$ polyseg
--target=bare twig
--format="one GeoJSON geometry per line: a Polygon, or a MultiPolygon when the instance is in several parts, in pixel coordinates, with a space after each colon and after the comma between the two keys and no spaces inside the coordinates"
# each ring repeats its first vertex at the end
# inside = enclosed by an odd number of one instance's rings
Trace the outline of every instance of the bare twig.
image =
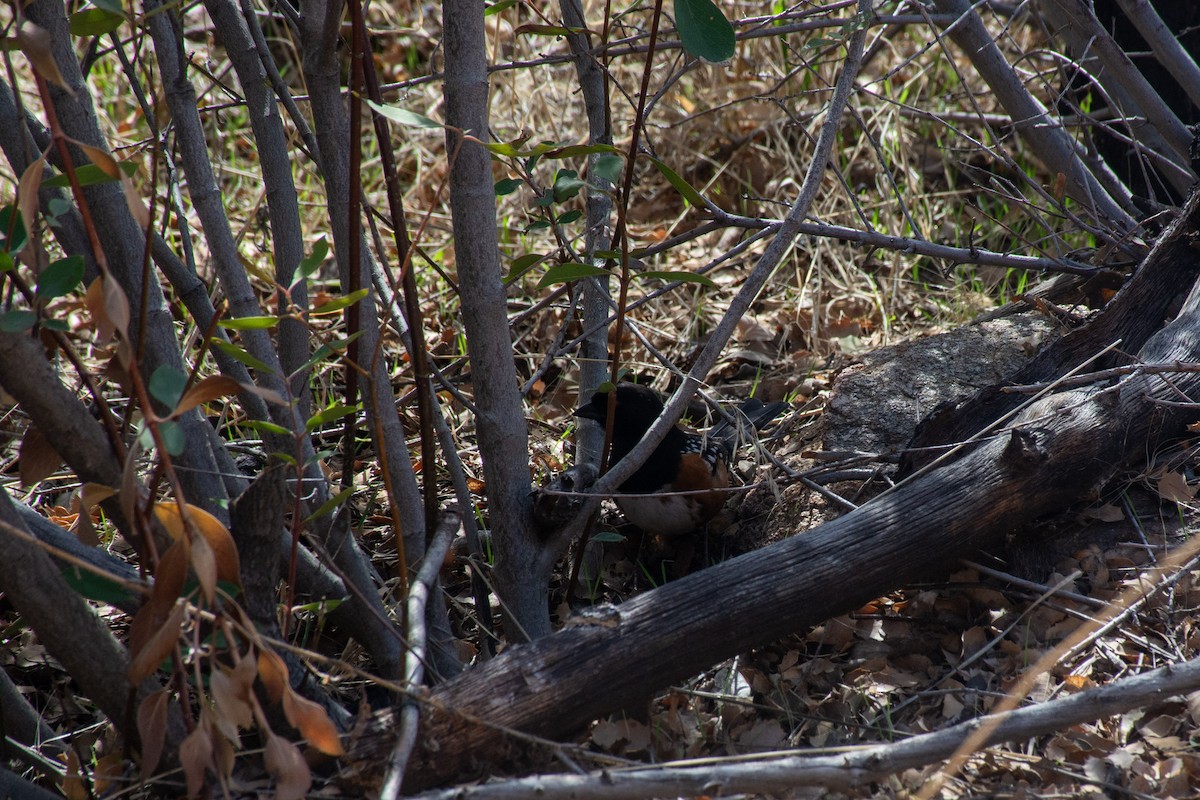
{"type": "Polygon", "coordinates": [[[568,775],[535,777],[416,795],[423,800],[505,800],[535,796],[543,800],[587,799],[618,800],[658,796],[775,793],[806,786],[843,791],[877,781],[907,769],[919,768],[949,757],[963,738],[978,734],[980,746],[1027,739],[1060,730],[1081,723],[1118,714],[1200,688],[1200,659],[1158,669],[1055,701],[1001,714],[995,714],[891,744],[862,748],[849,748],[831,755],[774,754],[749,758],[707,759],[623,770],[607,769],[584,776],[568,775]]]}

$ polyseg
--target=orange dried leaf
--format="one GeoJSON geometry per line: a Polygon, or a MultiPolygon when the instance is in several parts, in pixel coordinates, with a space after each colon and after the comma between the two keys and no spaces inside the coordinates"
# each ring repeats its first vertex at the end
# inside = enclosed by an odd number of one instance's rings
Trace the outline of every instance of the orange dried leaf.
{"type": "Polygon", "coordinates": [[[290,689],[287,668],[281,657],[272,651],[263,649],[259,651],[257,661],[258,673],[271,700],[277,703],[282,699],[286,690],[290,689]]]}
{"type": "MultiPolygon", "coordinates": [[[[192,562],[204,587],[205,576],[200,576],[200,568],[209,569],[205,560],[210,558],[215,561],[215,579],[240,585],[240,563],[236,546],[228,530],[216,517],[197,506],[185,504],[188,518],[209,549],[208,553],[202,553],[198,556],[193,553],[192,562]]],[[[154,512],[158,521],[175,541],[186,539],[184,523],[178,503],[171,501],[155,503],[154,512]]],[[[211,588],[205,587],[207,597],[211,588]]]]}
{"type": "Polygon", "coordinates": [[[341,744],[337,730],[325,711],[320,705],[297,694],[289,686],[283,695],[283,706],[286,718],[301,734],[308,743],[324,754],[332,756],[342,756],[345,752],[341,744]]]}
{"type": "Polygon", "coordinates": [[[157,767],[164,749],[170,692],[164,689],[146,696],[138,706],[136,724],[142,746],[141,777],[143,781],[148,780],[157,767]]]}

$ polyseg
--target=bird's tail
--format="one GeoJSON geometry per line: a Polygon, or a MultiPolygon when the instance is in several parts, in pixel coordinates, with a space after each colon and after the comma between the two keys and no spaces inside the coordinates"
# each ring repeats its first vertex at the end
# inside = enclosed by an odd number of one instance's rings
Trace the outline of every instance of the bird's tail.
{"type": "Polygon", "coordinates": [[[789,408],[789,404],[781,401],[765,404],[755,398],[748,398],[731,411],[734,420],[721,419],[708,432],[708,436],[717,439],[731,455],[742,442],[746,442],[751,432],[761,430],[782,413],[789,408]]]}

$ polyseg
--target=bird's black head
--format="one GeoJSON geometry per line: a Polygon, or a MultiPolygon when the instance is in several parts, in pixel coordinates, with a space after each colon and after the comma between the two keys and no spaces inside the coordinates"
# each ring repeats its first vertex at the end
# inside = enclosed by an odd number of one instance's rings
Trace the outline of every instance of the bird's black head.
{"type": "MultiPolygon", "coordinates": [[[[651,388],[631,383],[621,383],[616,386],[617,422],[618,433],[635,436],[635,441],[640,438],[662,412],[664,405],[659,394],[651,388]]],[[[605,424],[609,399],[609,392],[595,392],[588,402],[574,412],[575,416],[596,421],[605,424]]]]}

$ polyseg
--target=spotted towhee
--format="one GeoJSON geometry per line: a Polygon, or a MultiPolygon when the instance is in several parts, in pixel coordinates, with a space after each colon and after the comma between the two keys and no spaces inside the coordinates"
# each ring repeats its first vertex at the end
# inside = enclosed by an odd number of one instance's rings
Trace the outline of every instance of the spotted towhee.
{"type": "MultiPolygon", "coordinates": [[[[628,520],[648,533],[667,537],[676,536],[698,530],[719,513],[727,498],[730,481],[729,463],[738,439],[737,426],[722,422],[703,435],[678,425],[674,426],[645,462],[619,489],[626,495],[644,495],[617,497],[617,503],[628,520]]],[[[634,448],[665,407],[661,397],[649,387],[622,382],[616,389],[616,403],[610,464],[616,464],[634,448]]],[[[787,407],[786,403],[763,404],[749,399],[739,409],[739,414],[756,429],[763,427],[787,407]]],[[[609,392],[596,392],[587,403],[574,412],[575,416],[606,424],[609,392]]]]}

